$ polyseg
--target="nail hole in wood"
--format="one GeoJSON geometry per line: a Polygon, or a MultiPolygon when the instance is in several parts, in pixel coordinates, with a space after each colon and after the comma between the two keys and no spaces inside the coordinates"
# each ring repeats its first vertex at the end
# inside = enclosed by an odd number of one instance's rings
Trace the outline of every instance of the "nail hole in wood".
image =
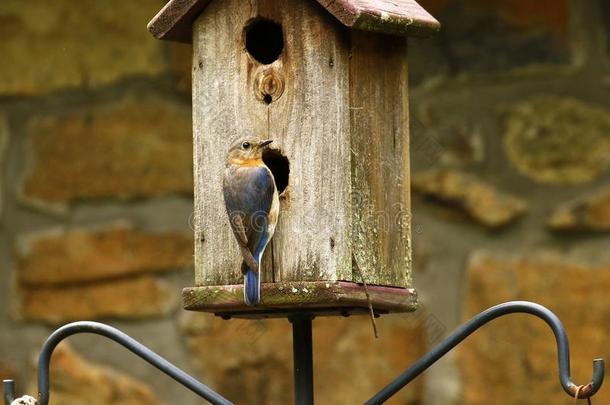
{"type": "Polygon", "coordinates": [[[288,158],[282,154],[280,150],[271,148],[267,148],[263,153],[263,161],[273,174],[278,192],[280,194],[285,190],[289,182],[289,173],[290,171],[288,158]]]}
{"type": "Polygon", "coordinates": [[[273,101],[272,96],[269,94],[265,94],[263,97],[263,101],[268,105],[273,101]]]}
{"type": "Polygon", "coordinates": [[[282,27],[281,25],[273,21],[261,18],[256,18],[246,25],[245,30],[245,46],[247,51],[254,59],[263,64],[270,64],[279,58],[284,48],[284,39],[282,27]]]}

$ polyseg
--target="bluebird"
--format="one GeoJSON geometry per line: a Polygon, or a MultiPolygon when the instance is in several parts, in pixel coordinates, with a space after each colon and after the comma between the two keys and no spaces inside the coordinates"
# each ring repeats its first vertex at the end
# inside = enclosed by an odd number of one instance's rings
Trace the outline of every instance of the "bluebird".
{"type": "Polygon", "coordinates": [[[273,236],[278,219],[279,207],[279,199],[274,177],[272,173],[262,160],[262,152],[273,140],[240,139],[231,145],[226,158],[223,185],[223,192],[225,204],[231,227],[240,249],[243,260],[241,268],[244,278],[244,299],[246,304],[251,306],[260,303],[260,266],[261,258],[266,247],[273,236]]]}

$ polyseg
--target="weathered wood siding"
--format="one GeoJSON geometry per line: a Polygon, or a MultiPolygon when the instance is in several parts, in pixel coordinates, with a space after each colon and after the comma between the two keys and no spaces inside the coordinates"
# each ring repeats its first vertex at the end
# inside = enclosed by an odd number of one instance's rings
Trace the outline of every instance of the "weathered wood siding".
{"type": "Polygon", "coordinates": [[[287,82],[285,94],[270,107],[270,133],[281,140],[281,145],[291,162],[290,183],[283,204],[277,239],[274,244],[274,262],[278,281],[317,280],[349,280],[351,269],[350,221],[351,217],[349,194],[350,188],[349,116],[348,107],[348,58],[349,44],[346,30],[316,3],[288,1],[281,7],[274,7],[279,13],[271,17],[283,23],[286,45],[282,68],[287,82]]]}
{"type": "Polygon", "coordinates": [[[193,90],[194,166],[195,191],[194,212],[196,285],[236,284],[241,276],[239,253],[228,223],[223,201],[222,182],[225,155],[231,142],[239,136],[265,133],[267,120],[266,107],[251,96],[248,85],[250,81],[250,63],[242,45],[242,28],[251,15],[247,2],[236,0],[212,2],[195,22],[193,29],[193,90]]]}
{"type": "Polygon", "coordinates": [[[349,142],[348,81],[349,38],[346,29],[341,26],[320,6],[313,2],[268,0],[250,1],[227,0],[212,2],[194,25],[194,65],[193,86],[195,179],[196,285],[240,284],[242,280],[239,264],[241,260],[228,224],[222,198],[221,185],[225,154],[231,141],[240,135],[248,134],[275,139],[273,146],[279,149],[290,161],[290,182],[281,199],[281,212],[276,234],[263,259],[264,281],[351,280],[351,227],[350,192],[351,176],[349,142]],[[258,16],[267,18],[283,24],[285,47],[280,59],[264,67],[248,55],[244,48],[242,36],[244,28],[250,19],[258,16]],[[283,95],[268,106],[257,98],[255,89],[258,76],[266,69],[271,69],[285,81],[283,95]]]}
{"type": "Polygon", "coordinates": [[[410,271],[411,267],[409,148],[407,46],[406,38],[353,30],[351,34],[350,91],[352,169],[353,251],[355,262],[354,281],[360,281],[358,269],[362,271],[366,283],[406,287],[411,287],[410,271]]]}
{"type": "Polygon", "coordinates": [[[290,162],[290,183],[280,199],[281,209],[276,233],[263,258],[263,282],[340,280],[361,282],[360,274],[351,266],[356,262],[368,283],[409,287],[410,256],[408,166],[408,127],[406,39],[352,31],[344,27],[316,2],[290,0],[212,1],[194,24],[193,95],[195,186],[195,256],[196,286],[241,284],[240,258],[225,212],[221,186],[226,151],[231,142],[239,136],[250,135],[274,139],[273,147],[280,149],[290,162]],[[243,37],[244,27],[256,16],[282,23],[285,47],[279,59],[268,65],[262,65],[246,53],[243,37]],[[282,80],[284,92],[268,106],[261,99],[258,83],[264,72],[282,80]],[[382,228],[378,223],[380,213],[384,217],[382,228]]]}

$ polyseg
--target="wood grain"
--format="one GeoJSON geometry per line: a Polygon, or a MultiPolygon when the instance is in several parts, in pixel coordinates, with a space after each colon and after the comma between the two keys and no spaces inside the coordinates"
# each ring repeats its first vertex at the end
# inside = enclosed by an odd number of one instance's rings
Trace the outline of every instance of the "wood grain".
{"type": "MultiPolygon", "coordinates": [[[[357,282],[366,281],[370,288],[380,285],[411,288],[410,228],[406,38],[350,30],[339,24],[316,1],[286,2],[275,0],[226,0],[211,3],[194,23],[193,106],[195,180],[195,283],[197,287],[241,285],[240,256],[225,211],[221,185],[226,151],[235,138],[245,136],[275,139],[273,144],[290,162],[289,184],[280,198],[280,216],[275,235],[261,260],[262,281],[279,283],[277,288],[291,282],[320,282],[333,285],[338,281],[357,282]],[[285,48],[277,61],[264,66],[248,55],[243,42],[243,29],[258,16],[283,24],[285,48]],[[274,93],[270,105],[261,96],[261,78],[270,76],[281,81],[282,91],[274,93]]],[[[206,296],[198,310],[216,307],[214,299],[206,296]]],[[[352,296],[349,305],[357,307],[356,302],[352,296]]],[[[224,302],[222,296],[216,296],[219,305],[224,302]]],[[[203,289],[202,295],[216,290],[203,289]]],[[[325,297],[312,297],[315,303],[325,297]]],[[[302,301],[292,303],[298,308],[302,301]]]]}
{"type": "Polygon", "coordinates": [[[193,83],[195,177],[195,251],[196,285],[238,284],[242,278],[239,268],[240,259],[227,220],[220,188],[226,150],[237,136],[251,135],[274,139],[274,147],[279,148],[291,163],[289,185],[282,196],[279,222],[275,234],[262,259],[263,281],[310,280],[351,280],[350,192],[351,178],[349,144],[348,79],[348,45],[346,32],[314,2],[301,2],[291,8],[274,0],[244,2],[231,0],[220,4],[213,2],[195,24],[195,67],[193,83]],[[278,60],[269,65],[262,66],[245,52],[242,43],[242,29],[255,15],[282,22],[287,46],[278,60]],[[268,106],[257,97],[255,85],[259,76],[270,69],[276,71],[285,81],[282,96],[268,106]]]}
{"type": "MultiPolygon", "coordinates": [[[[283,283],[265,283],[261,285],[261,305],[254,307],[246,306],[243,301],[243,285],[228,285],[187,288],[183,290],[183,301],[185,309],[198,311],[220,313],[228,315],[234,315],[238,314],[255,316],[263,314],[284,313],[302,310],[318,310],[323,313],[342,314],[335,309],[344,309],[343,314],[357,313],[368,314],[368,304],[363,286],[355,283],[345,282],[287,282],[283,283]]],[[[413,289],[368,286],[368,291],[374,311],[381,313],[405,312],[414,311],[417,307],[417,296],[413,289]]]]}
{"type": "Polygon", "coordinates": [[[273,244],[275,281],[351,280],[351,245],[350,172],[348,91],[349,41],[347,30],[335,22],[317,3],[305,2],[279,7],[275,1],[263,1],[267,7],[258,9],[263,16],[282,22],[287,46],[278,66],[286,80],[284,94],[269,107],[270,136],[278,141],[278,145],[290,161],[290,181],[282,199],[282,211],[273,244]]]}
{"type": "Polygon", "coordinates": [[[250,3],[239,0],[227,0],[220,2],[212,2],[194,24],[193,95],[194,171],[195,191],[194,212],[196,285],[235,284],[241,281],[240,260],[237,245],[229,226],[222,193],[222,181],[225,157],[229,146],[235,139],[246,136],[265,137],[267,132],[267,106],[253,97],[253,63],[241,45],[243,28],[253,15],[250,3]]]}
{"type": "MultiPolygon", "coordinates": [[[[317,0],[323,7],[345,26],[369,31],[402,35],[427,36],[437,32],[440,28],[439,22],[427,12],[414,0],[317,0]]],[[[170,0],[148,24],[148,29],[155,38],[188,43],[192,42],[192,27],[194,22],[212,0],[170,0]]],[[[284,0],[283,3],[290,7],[300,7],[301,0],[284,0]]]]}
{"type": "Polygon", "coordinates": [[[359,281],[357,271],[361,271],[367,283],[407,287],[411,286],[410,272],[411,264],[409,149],[407,46],[406,38],[352,31],[352,42],[350,66],[350,111],[352,166],[353,253],[355,261],[354,280],[359,281]]]}

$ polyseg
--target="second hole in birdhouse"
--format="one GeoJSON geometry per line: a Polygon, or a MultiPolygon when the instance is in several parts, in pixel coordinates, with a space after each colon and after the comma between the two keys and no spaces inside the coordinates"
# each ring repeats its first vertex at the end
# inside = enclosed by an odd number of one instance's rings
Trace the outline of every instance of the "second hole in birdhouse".
{"type": "Polygon", "coordinates": [[[247,51],[254,59],[263,64],[270,64],[279,58],[284,48],[284,38],[281,24],[262,18],[256,18],[248,23],[245,28],[245,46],[247,51]]]}
{"type": "Polygon", "coordinates": [[[277,189],[279,194],[283,193],[288,185],[290,168],[288,159],[277,149],[268,148],[263,153],[262,159],[265,164],[271,171],[274,177],[277,189]]]}

